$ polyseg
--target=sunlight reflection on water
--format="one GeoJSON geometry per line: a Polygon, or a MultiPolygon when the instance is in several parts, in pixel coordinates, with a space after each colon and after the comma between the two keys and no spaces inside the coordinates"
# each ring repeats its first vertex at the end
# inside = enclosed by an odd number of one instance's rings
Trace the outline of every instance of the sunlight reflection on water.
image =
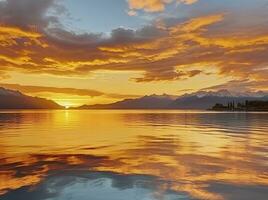
{"type": "Polygon", "coordinates": [[[91,199],[101,200],[108,199],[146,199],[151,200],[202,199],[266,200],[268,195],[268,113],[224,113],[193,111],[106,111],[0,111],[0,199],[7,200],[59,200],[72,199],[76,200],[91,199]]]}

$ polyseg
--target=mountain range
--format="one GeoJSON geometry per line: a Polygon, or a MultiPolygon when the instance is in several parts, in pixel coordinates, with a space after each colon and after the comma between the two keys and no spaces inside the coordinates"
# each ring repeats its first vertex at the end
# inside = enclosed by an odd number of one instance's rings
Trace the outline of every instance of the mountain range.
{"type": "Polygon", "coordinates": [[[28,96],[21,93],[22,92],[6,89],[0,86],[0,109],[62,109],[63,107],[54,102],[53,101],[42,98],[28,96]]]}
{"type": "Polygon", "coordinates": [[[139,98],[133,99],[127,99],[113,103],[109,104],[84,105],[77,108],[79,109],[207,109],[213,107],[216,103],[225,104],[233,101],[237,103],[240,102],[244,102],[247,100],[251,101],[255,100],[266,101],[268,100],[268,93],[260,91],[256,92],[233,92],[226,90],[221,90],[217,91],[199,91],[194,93],[181,95],[182,96],[173,96],[165,94],[161,95],[155,95],[144,96],[139,98]]]}
{"type": "MultiPolygon", "coordinates": [[[[257,100],[258,101],[268,101],[268,93],[260,91],[256,92],[236,92],[225,90],[220,90],[218,91],[199,91],[194,93],[186,94],[179,96],[174,96],[165,94],[161,95],[155,95],[157,94],[143,96],[143,97],[132,99],[127,99],[113,103],[107,104],[83,105],[72,109],[207,109],[213,107],[216,103],[223,104],[228,104],[228,102],[244,103],[246,100],[251,101],[257,100]]],[[[51,100],[46,99],[42,98],[29,96],[21,93],[22,92],[6,89],[0,86],[0,109],[63,109],[63,107],[51,100]]]]}

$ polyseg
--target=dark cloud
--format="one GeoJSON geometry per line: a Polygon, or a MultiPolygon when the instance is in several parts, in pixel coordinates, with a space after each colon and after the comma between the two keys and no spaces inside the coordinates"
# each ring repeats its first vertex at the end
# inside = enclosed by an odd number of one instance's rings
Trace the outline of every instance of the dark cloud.
{"type": "Polygon", "coordinates": [[[50,87],[42,86],[34,86],[24,85],[14,84],[0,83],[0,86],[10,89],[15,90],[17,90],[24,93],[32,94],[44,92],[56,93],[73,95],[86,96],[91,97],[104,96],[112,98],[131,98],[138,97],[138,95],[117,94],[113,93],[105,93],[100,91],[87,89],[67,88],[50,87]]]}
{"type": "Polygon", "coordinates": [[[16,84],[8,84],[0,83],[1,86],[3,87],[21,91],[21,92],[30,93],[49,92],[58,93],[62,93],[75,95],[84,96],[91,96],[91,97],[104,95],[104,93],[94,90],[85,89],[67,88],[48,87],[40,86],[27,86],[16,84]]]}
{"type": "Polygon", "coordinates": [[[47,13],[48,9],[55,5],[55,0],[8,0],[4,1],[0,1],[0,15],[1,23],[3,23],[24,28],[29,28],[33,26],[38,29],[42,29],[46,27],[51,23],[57,23],[58,19],[57,18],[52,16],[48,16],[47,13]]]}

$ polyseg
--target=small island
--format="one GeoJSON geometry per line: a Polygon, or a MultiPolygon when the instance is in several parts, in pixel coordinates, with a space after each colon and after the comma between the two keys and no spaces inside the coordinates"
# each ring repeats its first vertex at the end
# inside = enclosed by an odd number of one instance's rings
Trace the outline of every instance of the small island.
{"type": "Polygon", "coordinates": [[[268,111],[268,101],[246,101],[243,103],[239,102],[237,103],[233,101],[234,102],[230,102],[226,105],[218,103],[209,110],[218,111],[257,111],[264,112],[268,111]]]}

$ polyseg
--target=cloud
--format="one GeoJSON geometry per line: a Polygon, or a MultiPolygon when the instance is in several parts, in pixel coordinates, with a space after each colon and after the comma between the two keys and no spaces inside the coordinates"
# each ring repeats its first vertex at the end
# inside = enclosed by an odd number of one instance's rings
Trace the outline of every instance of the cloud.
{"type": "Polygon", "coordinates": [[[0,80],[2,80],[10,77],[5,71],[1,71],[0,69],[0,80]]]}
{"type": "Polygon", "coordinates": [[[243,79],[245,80],[233,80],[223,84],[217,85],[210,87],[202,89],[203,90],[211,90],[216,91],[220,90],[227,89],[231,91],[242,92],[246,92],[267,91],[268,93],[268,80],[256,81],[252,81],[248,79],[243,79]]]}
{"type": "Polygon", "coordinates": [[[194,89],[182,89],[177,91],[180,93],[185,93],[194,91],[194,89]]]}
{"type": "Polygon", "coordinates": [[[37,29],[41,29],[48,26],[51,23],[57,23],[58,21],[57,17],[47,15],[47,11],[54,6],[55,8],[59,7],[59,5],[56,5],[55,0],[7,0],[5,1],[1,1],[0,4],[0,17],[1,21],[8,24],[13,26],[17,26],[23,28],[35,27],[37,29]]]}
{"type": "Polygon", "coordinates": [[[25,93],[36,93],[43,92],[62,93],[76,95],[85,96],[89,96],[93,97],[96,96],[100,96],[104,94],[104,93],[94,90],[83,89],[67,88],[48,87],[40,86],[28,86],[16,84],[6,84],[2,83],[0,84],[3,88],[4,87],[11,89],[18,90],[25,93]]]}
{"type": "Polygon", "coordinates": [[[0,83],[0,86],[3,87],[14,90],[17,90],[23,93],[32,94],[45,92],[54,93],[65,94],[82,96],[95,97],[101,96],[105,96],[111,98],[115,98],[119,99],[126,98],[131,98],[138,97],[138,95],[127,95],[123,94],[105,93],[100,91],[87,89],[67,88],[52,87],[38,86],[32,86],[26,85],[14,84],[0,83]]]}
{"type": "MultiPolygon", "coordinates": [[[[168,19],[159,19],[147,25],[136,30],[121,28],[114,29],[109,37],[101,33],[88,33],[80,34],[66,30],[59,24],[59,20],[52,16],[48,17],[48,10],[57,7],[54,1],[42,1],[24,0],[10,0],[0,3],[0,45],[0,56],[1,74],[11,71],[40,74],[44,73],[60,76],[88,76],[91,72],[101,70],[138,72],[140,76],[131,79],[138,82],[182,80],[203,74],[208,75],[212,72],[223,77],[229,77],[235,80],[242,80],[247,79],[258,82],[267,80],[268,74],[268,60],[267,56],[268,50],[268,30],[264,21],[252,22],[246,26],[239,25],[245,20],[236,16],[236,23],[234,27],[234,13],[225,13],[201,14],[197,16],[174,20],[174,23],[167,23],[168,19]],[[257,27],[255,32],[250,31],[253,26],[257,27]],[[39,12],[30,12],[35,7],[39,12]],[[13,12],[15,8],[19,12],[13,12]]],[[[155,1],[163,5],[171,1],[155,1]]],[[[266,15],[264,12],[259,14],[266,15]]]]}
{"type": "Polygon", "coordinates": [[[176,0],[178,1],[170,0],[128,0],[128,2],[130,10],[143,10],[146,12],[159,12],[164,10],[166,5],[174,2],[178,3],[189,4],[187,5],[192,4],[198,1],[199,0],[176,0]]]}
{"type": "Polygon", "coordinates": [[[163,11],[165,7],[165,5],[170,3],[174,0],[128,0],[129,5],[130,9],[141,9],[148,12],[154,12],[163,11]]]}
{"type": "Polygon", "coordinates": [[[188,5],[196,3],[198,0],[177,0],[177,3],[183,3],[188,5]]]}
{"type": "Polygon", "coordinates": [[[136,16],[137,14],[137,12],[133,10],[130,10],[126,13],[130,16],[136,16]]]}

